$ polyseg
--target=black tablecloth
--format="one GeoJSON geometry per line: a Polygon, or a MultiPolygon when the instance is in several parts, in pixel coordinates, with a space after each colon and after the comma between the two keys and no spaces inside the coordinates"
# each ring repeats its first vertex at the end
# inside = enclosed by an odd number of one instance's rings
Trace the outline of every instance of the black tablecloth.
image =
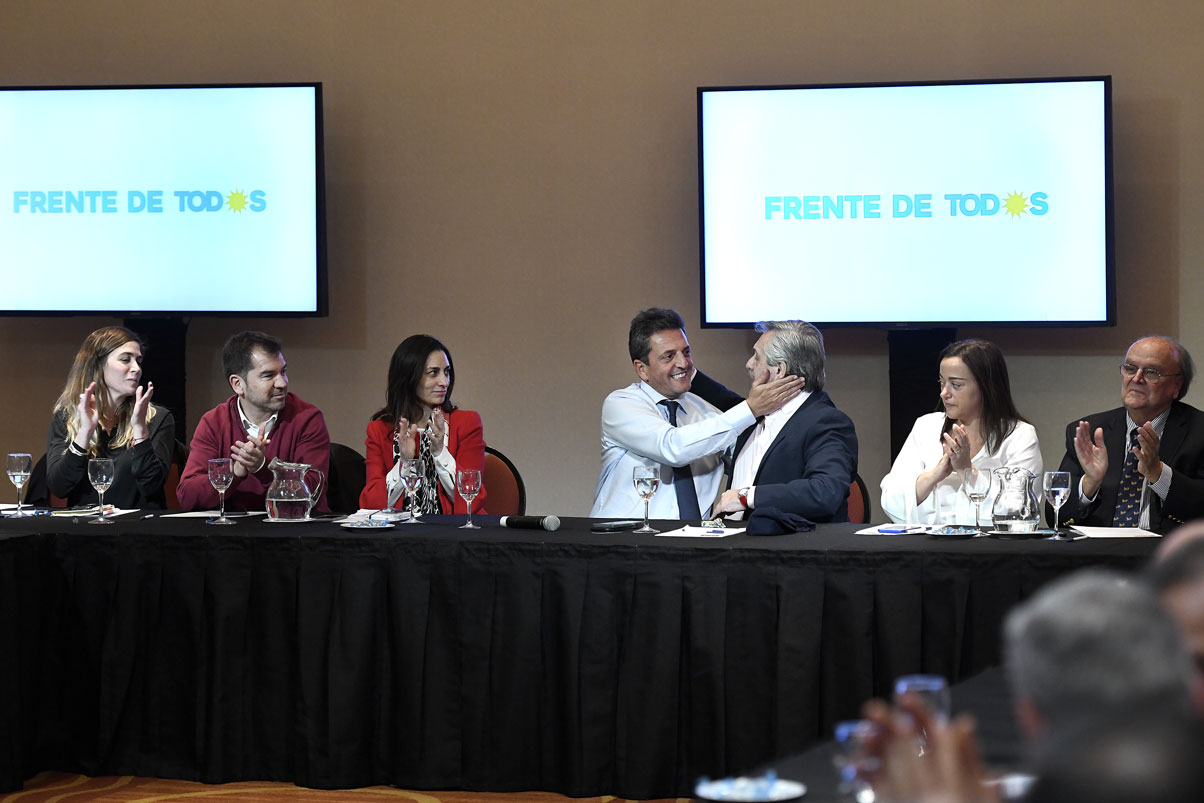
{"type": "Polygon", "coordinates": [[[480,531],[457,530],[460,517],[365,534],[327,523],[277,524],[248,520],[220,529],[194,519],[124,518],[108,529],[43,517],[0,521],[0,789],[18,789],[23,779],[43,769],[185,778],[204,781],[289,780],[315,788],[372,785],[505,791],[544,789],[576,796],[608,794],[637,798],[688,795],[696,778],[745,771],[829,737],[834,721],[854,716],[866,698],[887,693],[895,676],[923,670],[957,680],[1000,661],[1000,622],[1009,608],[1052,577],[1085,565],[1136,566],[1154,549],[1155,539],[1093,540],[1065,543],[983,540],[947,542],[924,536],[855,536],[851,525],[821,525],[815,532],[772,538],[676,539],[627,533],[592,535],[585,520],[568,520],[558,533],[500,529],[491,516],[480,531]]]}

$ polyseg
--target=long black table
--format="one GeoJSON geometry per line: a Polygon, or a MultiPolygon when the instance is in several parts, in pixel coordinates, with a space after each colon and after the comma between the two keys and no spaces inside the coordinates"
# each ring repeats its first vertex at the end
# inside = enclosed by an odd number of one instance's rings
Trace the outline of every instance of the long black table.
{"type": "Polygon", "coordinates": [[[896,675],[924,671],[958,680],[1000,662],[1000,624],[1008,609],[1055,576],[1089,564],[1131,568],[1145,561],[1157,539],[1047,541],[944,541],[925,536],[856,536],[852,525],[821,525],[818,531],[773,538],[686,539],[588,532],[589,521],[569,519],[558,533],[501,529],[491,516],[480,531],[459,530],[460,517],[365,534],[325,523],[275,524],[247,519],[220,529],[197,520],[126,517],[107,529],[50,517],[0,521],[0,791],[15,789],[40,769],[169,777],[206,781],[287,780],[316,788],[373,785],[503,791],[542,789],[578,796],[668,797],[689,794],[698,775],[731,775],[797,752],[830,735],[833,722],[855,715],[866,697],[885,694],[896,675]]]}

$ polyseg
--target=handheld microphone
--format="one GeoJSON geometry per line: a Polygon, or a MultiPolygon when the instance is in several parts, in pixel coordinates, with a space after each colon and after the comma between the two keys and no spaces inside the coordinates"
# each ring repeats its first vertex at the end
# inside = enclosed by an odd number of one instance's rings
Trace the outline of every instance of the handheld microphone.
{"type": "Polygon", "coordinates": [[[547,516],[500,516],[500,525],[508,528],[531,529],[541,529],[549,531],[556,531],[560,526],[560,519],[554,515],[547,516]]]}

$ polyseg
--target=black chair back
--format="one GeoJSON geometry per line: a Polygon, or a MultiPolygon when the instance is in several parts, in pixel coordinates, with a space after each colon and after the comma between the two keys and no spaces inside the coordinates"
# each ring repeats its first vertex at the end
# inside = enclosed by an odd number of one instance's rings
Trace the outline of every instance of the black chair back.
{"type": "Polygon", "coordinates": [[[359,497],[366,483],[366,471],[365,458],[353,448],[339,443],[331,442],[330,447],[329,475],[327,479],[327,502],[332,513],[355,513],[359,508],[359,497]]]}

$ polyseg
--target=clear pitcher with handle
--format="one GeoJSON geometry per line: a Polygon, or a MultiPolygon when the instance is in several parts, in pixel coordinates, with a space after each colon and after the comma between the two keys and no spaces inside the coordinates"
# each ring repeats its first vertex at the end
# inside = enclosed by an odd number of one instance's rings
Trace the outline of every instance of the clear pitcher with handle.
{"type": "Polygon", "coordinates": [[[267,491],[266,506],[269,521],[304,521],[309,519],[311,510],[318,500],[326,478],[320,470],[304,463],[290,463],[274,458],[268,466],[273,473],[273,479],[267,491]],[[317,474],[317,484],[311,489],[306,478],[311,474],[317,474]]]}
{"type": "Polygon", "coordinates": [[[995,486],[998,490],[992,508],[992,519],[995,531],[1003,533],[1020,533],[1033,532],[1038,528],[1041,512],[1035,488],[1036,475],[1024,468],[1016,467],[1002,467],[994,470],[995,486]]]}

